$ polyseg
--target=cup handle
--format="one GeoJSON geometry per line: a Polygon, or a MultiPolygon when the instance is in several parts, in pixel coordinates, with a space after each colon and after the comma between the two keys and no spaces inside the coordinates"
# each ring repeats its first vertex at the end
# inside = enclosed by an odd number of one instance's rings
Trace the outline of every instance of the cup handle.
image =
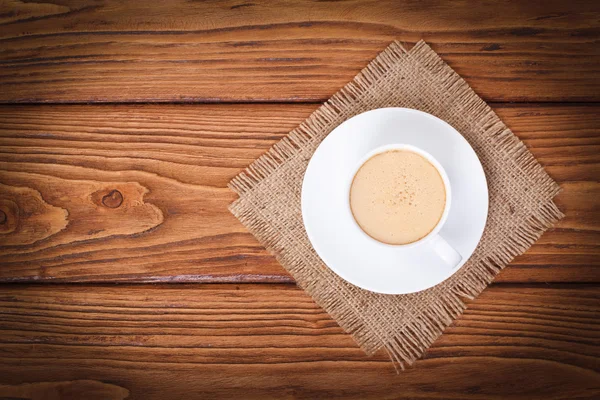
{"type": "Polygon", "coordinates": [[[442,258],[451,268],[455,268],[459,264],[463,257],[443,238],[438,234],[432,238],[431,244],[434,250],[440,258],[442,258]]]}

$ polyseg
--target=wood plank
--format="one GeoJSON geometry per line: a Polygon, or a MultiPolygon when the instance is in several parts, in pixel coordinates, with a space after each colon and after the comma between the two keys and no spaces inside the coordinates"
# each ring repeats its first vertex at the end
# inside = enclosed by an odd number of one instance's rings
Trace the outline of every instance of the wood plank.
{"type": "Polygon", "coordinates": [[[0,11],[0,102],[173,102],[256,101],[323,101],[337,91],[393,40],[400,40],[409,46],[423,38],[488,101],[600,101],[600,24],[600,7],[593,0],[526,2],[516,0],[500,2],[486,1],[450,3],[436,0],[314,2],[254,1],[191,2],[184,0],[172,0],[153,3],[151,9],[145,1],[65,0],[58,4],[46,2],[7,2],[0,11]]]}
{"type": "MultiPolygon", "coordinates": [[[[0,281],[91,281],[292,282],[291,278],[228,211],[227,207],[236,196],[226,188],[228,181],[309,115],[318,105],[174,105],[12,106],[0,107],[0,205],[7,218],[0,227],[0,281]]],[[[499,282],[600,282],[600,211],[598,207],[600,166],[600,105],[527,105],[495,104],[495,110],[525,142],[563,189],[556,201],[567,216],[527,252],[499,275],[499,282]]]]}
{"type": "Polygon", "coordinates": [[[167,392],[171,398],[359,398],[480,399],[591,399],[600,397],[600,337],[597,317],[600,310],[600,287],[587,285],[545,286],[535,287],[496,285],[488,288],[412,367],[396,375],[390,361],[383,352],[367,358],[347,334],[302,291],[291,285],[191,285],[153,286],[3,285],[0,290],[0,384],[0,398],[31,392],[45,393],[67,388],[85,397],[86,390],[97,390],[107,398],[164,399],[167,392]]]}

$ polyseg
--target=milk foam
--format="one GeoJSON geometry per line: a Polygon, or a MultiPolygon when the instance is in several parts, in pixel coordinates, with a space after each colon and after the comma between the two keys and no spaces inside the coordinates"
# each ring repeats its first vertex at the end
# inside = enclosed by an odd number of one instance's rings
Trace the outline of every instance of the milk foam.
{"type": "Polygon", "coordinates": [[[424,237],[434,229],[440,220],[444,211],[446,200],[446,194],[444,182],[437,169],[425,158],[419,154],[408,150],[391,150],[373,156],[362,165],[354,177],[350,191],[350,204],[353,216],[358,224],[369,236],[384,243],[398,245],[412,243],[424,237]]]}

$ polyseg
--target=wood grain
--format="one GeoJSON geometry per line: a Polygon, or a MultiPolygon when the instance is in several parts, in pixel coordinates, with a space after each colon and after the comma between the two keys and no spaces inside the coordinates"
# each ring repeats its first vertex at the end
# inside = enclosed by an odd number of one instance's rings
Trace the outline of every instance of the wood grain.
{"type": "Polygon", "coordinates": [[[534,2],[508,1],[441,2],[435,0],[373,1],[246,1],[196,2],[177,0],[154,2],[150,8],[145,1],[76,0],[29,2],[12,0],[2,3],[0,13],[0,102],[174,102],[269,101],[323,101],[337,91],[393,40],[397,39],[409,46],[423,38],[488,101],[600,101],[600,8],[596,2],[583,0],[534,2]]]}
{"type": "MultiPolygon", "coordinates": [[[[44,202],[60,212],[55,215],[49,211],[41,217],[21,216],[23,226],[36,226],[36,218],[47,218],[52,223],[29,238],[0,230],[0,281],[77,281],[290,282],[291,278],[228,211],[227,206],[236,196],[226,188],[228,181],[309,115],[318,105],[266,105],[118,105],[90,106],[10,106],[0,107],[0,184],[41,194],[44,202]],[[63,223],[66,210],[68,226],[58,229],[63,223]]],[[[498,282],[600,282],[600,211],[598,207],[600,166],[600,105],[577,105],[569,106],[496,104],[495,109],[511,128],[518,134],[563,189],[556,202],[567,216],[498,276],[498,282]]]]}
{"type": "Polygon", "coordinates": [[[379,353],[369,359],[356,345],[304,292],[291,285],[170,285],[154,286],[2,285],[0,289],[0,380],[0,396],[10,396],[16,385],[27,384],[38,389],[49,382],[92,380],[94,387],[110,384],[112,396],[129,390],[131,399],[178,398],[347,398],[490,399],[592,399],[600,396],[600,336],[598,326],[600,291],[599,286],[579,285],[527,287],[498,285],[488,288],[412,367],[397,376],[386,354],[379,353]]]}
{"type": "Polygon", "coordinates": [[[0,393],[1,399],[16,399],[23,400],[27,399],[36,400],[64,400],[68,399],[105,400],[121,400],[129,397],[129,391],[118,386],[97,381],[81,379],[83,380],[55,382],[45,382],[27,383],[16,385],[0,385],[0,393]]]}
{"type": "Polygon", "coordinates": [[[2,239],[3,247],[0,251],[0,256],[21,251],[8,246],[30,245],[28,251],[60,246],[76,242],[111,237],[129,236],[143,233],[160,225],[164,218],[160,209],[149,203],[143,201],[148,189],[135,182],[114,182],[106,183],[88,180],[63,179],[43,174],[22,173],[14,172],[3,179],[7,182],[25,186],[25,188],[16,188],[0,185],[0,196],[6,195],[15,198],[15,214],[9,214],[5,225],[15,220],[16,231],[4,233],[2,239]],[[30,210],[30,204],[39,205],[40,209],[30,210]],[[40,198],[38,190],[44,192],[44,201],[40,198]],[[3,188],[12,188],[13,193],[7,190],[3,192],[3,188]]]}
{"type": "Polygon", "coordinates": [[[65,209],[53,206],[44,201],[38,191],[27,187],[17,187],[0,184],[0,231],[3,246],[20,245],[28,245],[47,238],[63,230],[67,225],[67,219],[68,213],[65,209]]]}

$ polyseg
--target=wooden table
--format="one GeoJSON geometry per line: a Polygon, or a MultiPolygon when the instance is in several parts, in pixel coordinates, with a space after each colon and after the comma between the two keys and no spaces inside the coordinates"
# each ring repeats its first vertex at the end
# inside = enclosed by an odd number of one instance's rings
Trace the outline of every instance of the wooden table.
{"type": "Polygon", "coordinates": [[[594,1],[411,1],[267,2],[259,0],[130,2],[99,0],[43,0],[36,2],[3,1],[0,8],[0,202],[0,399],[140,399],[237,398],[596,399],[600,397],[600,31],[600,4],[594,1]],[[395,38],[409,46],[424,39],[481,95],[525,143],[563,190],[555,200],[567,216],[523,255],[516,258],[414,366],[397,375],[384,352],[369,358],[308,296],[226,209],[235,196],[226,186],[228,181],[308,116],[395,38]]]}

